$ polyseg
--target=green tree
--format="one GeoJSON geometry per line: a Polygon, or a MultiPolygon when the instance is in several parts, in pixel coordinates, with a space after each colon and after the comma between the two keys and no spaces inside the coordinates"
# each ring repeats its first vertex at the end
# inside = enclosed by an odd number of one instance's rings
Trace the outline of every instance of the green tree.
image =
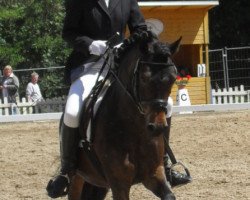
{"type": "MultiPolygon", "coordinates": [[[[14,69],[27,69],[44,67],[48,68],[52,66],[62,66],[64,63],[70,51],[61,37],[62,22],[64,15],[64,11],[63,2],[60,0],[10,0],[3,1],[0,2],[0,67],[8,64],[12,65],[14,69]]],[[[63,73],[62,71],[53,76],[54,82],[56,82],[58,88],[65,88],[63,81],[63,73]]],[[[50,72],[43,71],[45,72],[40,73],[44,85],[49,85],[45,82],[50,82],[51,77],[50,72]]],[[[21,84],[20,92],[21,96],[25,95],[24,90],[28,80],[19,77],[21,84]]],[[[52,97],[57,95],[57,92],[53,92],[56,88],[51,86],[50,92],[46,91],[47,97],[52,97]]]]}

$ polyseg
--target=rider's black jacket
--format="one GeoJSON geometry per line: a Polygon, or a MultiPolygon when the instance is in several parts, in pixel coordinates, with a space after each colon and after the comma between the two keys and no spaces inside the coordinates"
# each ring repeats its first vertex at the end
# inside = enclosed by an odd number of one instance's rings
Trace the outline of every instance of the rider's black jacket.
{"type": "Polygon", "coordinates": [[[130,33],[140,30],[145,30],[146,28],[144,18],[140,10],[138,5],[137,0],[109,0],[109,7],[106,6],[105,0],[66,0],[65,6],[66,8],[66,14],[64,22],[62,36],[65,41],[73,48],[73,50],[67,61],[66,68],[66,73],[69,74],[70,69],[80,66],[89,61],[91,56],[88,49],[90,44],[95,40],[107,40],[117,32],[119,32],[121,41],[125,38],[126,26],[128,26],[130,33]]]}

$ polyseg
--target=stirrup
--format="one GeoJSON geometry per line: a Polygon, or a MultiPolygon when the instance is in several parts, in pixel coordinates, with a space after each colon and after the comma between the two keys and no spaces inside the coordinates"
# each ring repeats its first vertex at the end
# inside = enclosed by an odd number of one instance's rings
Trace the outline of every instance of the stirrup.
{"type": "Polygon", "coordinates": [[[49,197],[54,198],[62,197],[68,194],[70,183],[68,175],[63,175],[61,174],[59,175],[53,179],[50,180],[47,185],[46,189],[49,197]]]}
{"type": "Polygon", "coordinates": [[[191,182],[192,180],[192,176],[191,178],[190,173],[186,166],[182,163],[182,162],[178,161],[176,163],[171,165],[169,169],[169,178],[170,178],[169,182],[172,187],[181,186],[191,182]],[[183,175],[183,177],[181,177],[179,178],[184,180],[184,176],[185,177],[185,182],[181,183],[180,182],[178,183],[174,181],[173,182],[173,177],[172,175],[174,172],[183,175]],[[186,173],[181,173],[174,170],[175,167],[179,165],[182,166],[185,172],[186,173]]]}

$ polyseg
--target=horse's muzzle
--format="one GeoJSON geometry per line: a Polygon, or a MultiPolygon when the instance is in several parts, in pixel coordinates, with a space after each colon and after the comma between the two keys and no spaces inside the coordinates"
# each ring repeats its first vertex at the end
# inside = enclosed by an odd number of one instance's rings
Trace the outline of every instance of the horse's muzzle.
{"type": "Polygon", "coordinates": [[[166,131],[166,130],[168,126],[166,118],[166,113],[163,111],[159,112],[154,118],[154,121],[149,123],[148,124],[147,126],[148,130],[152,132],[158,134],[159,132],[159,134],[165,131],[166,131]]]}

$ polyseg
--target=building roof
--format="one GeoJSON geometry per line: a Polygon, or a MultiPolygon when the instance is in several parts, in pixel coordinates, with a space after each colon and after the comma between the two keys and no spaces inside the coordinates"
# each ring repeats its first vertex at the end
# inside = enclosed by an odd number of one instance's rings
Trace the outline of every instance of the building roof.
{"type": "Polygon", "coordinates": [[[176,1],[176,0],[169,1],[165,0],[155,0],[157,1],[151,0],[138,0],[139,5],[142,6],[214,6],[219,5],[219,1],[217,0],[195,0],[191,1],[183,0],[179,1],[181,0],[176,1]]]}

